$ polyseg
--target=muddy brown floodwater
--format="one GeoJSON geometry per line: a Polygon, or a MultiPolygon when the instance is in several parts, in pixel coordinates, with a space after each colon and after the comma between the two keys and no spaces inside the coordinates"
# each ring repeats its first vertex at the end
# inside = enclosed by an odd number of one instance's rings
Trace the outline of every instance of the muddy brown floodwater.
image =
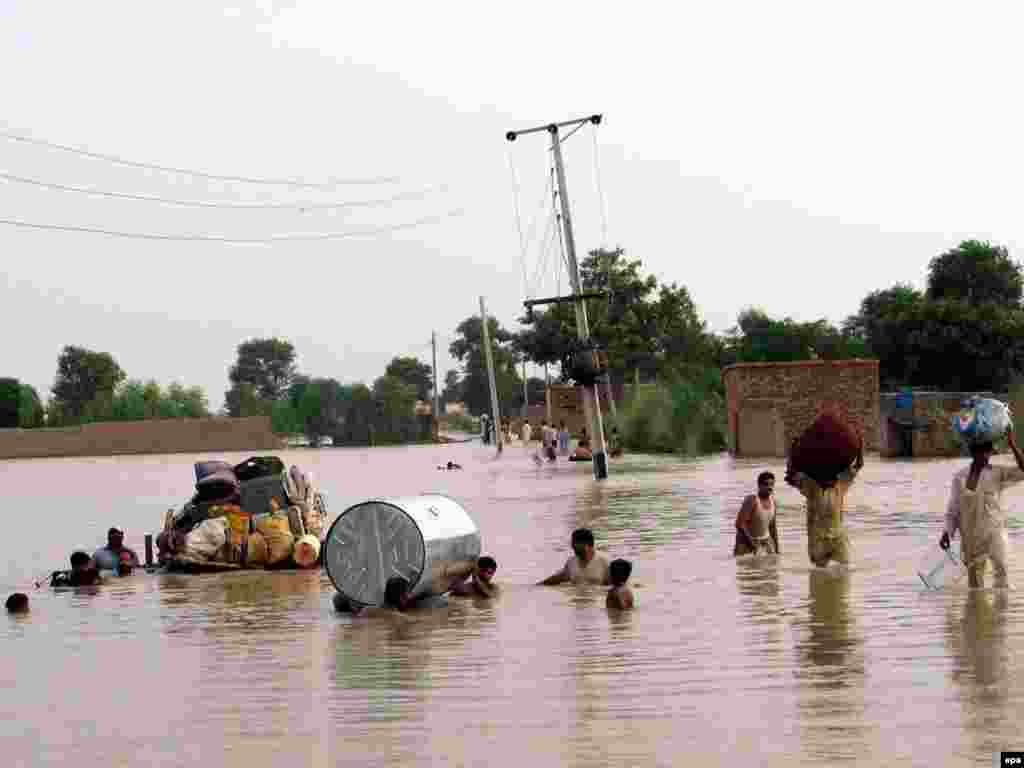
{"type": "MultiPolygon", "coordinates": [[[[848,499],[856,565],[848,571],[814,571],[807,561],[802,498],[780,482],[782,465],[714,457],[695,460],[630,456],[612,463],[610,479],[596,484],[586,464],[535,467],[517,443],[495,462],[492,448],[470,445],[284,452],[282,458],[314,471],[334,513],[374,496],[442,492],[455,498],[475,517],[506,593],[495,604],[453,599],[449,607],[393,619],[353,619],[332,613],[330,582],[318,572],[190,576],[145,575],[78,591],[30,590],[31,614],[0,622],[0,736],[5,765],[137,766],[426,765],[550,766],[651,765],[991,765],[993,752],[1024,748],[1024,617],[1020,593],[969,592],[964,585],[926,593],[915,570],[938,538],[950,475],[963,461],[885,462],[871,456],[848,499]],[[532,586],[563,564],[573,528],[593,528],[602,551],[632,560],[637,610],[610,617],[601,590],[532,586]],[[755,562],[732,559],[735,508],[766,466],[779,474],[781,558],[755,562]],[[464,465],[461,473],[436,470],[450,458],[464,465]]],[[[143,534],[157,529],[164,510],[190,494],[194,455],[0,462],[5,505],[1,580],[7,593],[64,564],[71,549],[99,546],[112,523],[126,528],[128,544],[142,551],[143,534]]],[[[1024,513],[1024,487],[1009,493],[1012,548],[1022,544],[1014,510],[1024,513]]],[[[1010,579],[1023,585],[1020,551],[1010,579]]]]}

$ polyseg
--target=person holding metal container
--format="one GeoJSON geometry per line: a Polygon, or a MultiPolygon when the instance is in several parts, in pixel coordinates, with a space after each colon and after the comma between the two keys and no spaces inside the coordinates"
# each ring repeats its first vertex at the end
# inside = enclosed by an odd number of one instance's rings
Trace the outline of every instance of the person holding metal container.
{"type": "Polygon", "coordinates": [[[500,592],[500,586],[493,581],[497,566],[495,559],[486,555],[479,558],[473,571],[467,579],[453,581],[450,591],[452,595],[491,598],[497,597],[500,592]]]}
{"type": "Polygon", "coordinates": [[[1006,528],[1007,513],[1002,501],[1002,493],[1008,486],[1024,481],[1024,459],[1018,446],[1011,426],[1007,429],[1008,442],[1016,461],[1017,467],[993,465],[989,461],[995,450],[992,441],[976,441],[969,446],[973,462],[954,475],[945,517],[945,528],[940,540],[940,546],[947,550],[958,529],[961,533],[963,561],[968,571],[969,587],[983,588],[987,559],[993,563],[993,585],[998,588],[1008,588],[1009,543],[1006,528]]]}

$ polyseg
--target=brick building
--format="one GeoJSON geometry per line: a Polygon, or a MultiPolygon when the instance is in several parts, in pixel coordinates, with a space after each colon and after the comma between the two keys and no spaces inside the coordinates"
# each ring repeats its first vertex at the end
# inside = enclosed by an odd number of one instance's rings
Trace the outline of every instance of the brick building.
{"type": "Polygon", "coordinates": [[[793,439],[801,434],[824,409],[834,409],[844,414],[864,436],[865,450],[879,450],[879,389],[878,360],[836,360],[813,360],[775,363],[741,363],[727,367],[723,372],[726,395],[730,444],[736,456],[785,456],[793,439]]]}

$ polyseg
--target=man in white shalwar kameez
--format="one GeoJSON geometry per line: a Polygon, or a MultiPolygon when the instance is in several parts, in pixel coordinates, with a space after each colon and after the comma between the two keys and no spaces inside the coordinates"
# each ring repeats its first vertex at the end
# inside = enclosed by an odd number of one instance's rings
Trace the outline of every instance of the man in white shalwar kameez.
{"type": "Polygon", "coordinates": [[[953,479],[946,514],[945,529],[940,540],[940,546],[947,550],[958,529],[962,539],[962,559],[968,570],[969,586],[973,588],[983,588],[986,559],[992,562],[995,588],[1008,587],[1007,577],[1009,554],[1009,546],[1006,528],[1006,511],[1002,501],[1002,493],[1006,487],[1024,481],[1024,457],[1017,446],[1012,429],[1008,433],[1008,441],[1017,463],[1016,468],[988,463],[995,450],[991,442],[978,443],[971,446],[972,464],[957,472],[953,479]]]}

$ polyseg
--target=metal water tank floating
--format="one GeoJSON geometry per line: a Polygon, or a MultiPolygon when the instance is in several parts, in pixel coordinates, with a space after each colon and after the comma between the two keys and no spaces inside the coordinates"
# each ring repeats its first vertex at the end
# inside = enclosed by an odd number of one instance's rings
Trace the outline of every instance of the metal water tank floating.
{"type": "Polygon", "coordinates": [[[366,501],[348,508],[333,523],[323,544],[323,564],[335,588],[353,602],[366,606],[384,605],[385,586],[389,578],[400,576],[408,579],[414,598],[448,591],[452,577],[469,574],[482,550],[479,530],[470,515],[454,500],[444,495],[426,495],[366,501]]]}

